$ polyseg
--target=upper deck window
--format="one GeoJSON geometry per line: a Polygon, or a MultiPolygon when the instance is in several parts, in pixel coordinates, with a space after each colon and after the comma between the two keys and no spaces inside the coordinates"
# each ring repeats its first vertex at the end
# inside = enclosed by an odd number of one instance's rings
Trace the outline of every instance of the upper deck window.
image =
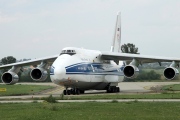
{"type": "Polygon", "coordinates": [[[60,55],[65,54],[73,55],[76,54],[75,50],[62,50],[62,53],[61,51],[60,55]]]}

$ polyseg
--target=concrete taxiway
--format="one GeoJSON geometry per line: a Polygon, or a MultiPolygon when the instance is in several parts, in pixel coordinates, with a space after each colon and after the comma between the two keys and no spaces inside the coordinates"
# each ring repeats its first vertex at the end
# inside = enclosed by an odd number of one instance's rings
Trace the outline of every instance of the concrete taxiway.
{"type": "MultiPolygon", "coordinates": [[[[180,84],[180,82],[123,82],[118,84],[121,90],[121,92],[117,94],[128,94],[145,93],[154,93],[158,92],[161,87],[161,86],[175,84],[180,84]]],[[[53,86],[56,88],[46,91],[45,91],[31,95],[13,96],[2,96],[1,95],[0,100],[17,99],[26,99],[37,98],[48,97],[49,95],[58,96],[63,93],[64,88],[60,86],[56,85],[52,83],[19,83],[17,84],[32,85],[48,85],[53,86]]],[[[85,94],[80,94],[83,95],[94,95],[112,94],[110,93],[106,93],[106,91],[104,90],[88,90],[90,91],[86,91],[85,94]]]]}
{"type": "MultiPolygon", "coordinates": [[[[161,86],[175,84],[180,84],[180,82],[122,82],[117,85],[120,87],[120,91],[122,91],[119,93],[142,93],[149,92],[158,91],[159,88],[161,88],[161,86]]],[[[43,93],[40,94],[46,95],[50,95],[50,94],[54,95],[59,94],[57,95],[62,94],[62,93],[64,89],[64,87],[59,86],[53,83],[19,83],[17,84],[34,85],[47,85],[56,87],[57,88],[50,91],[47,91],[43,93]]],[[[106,93],[106,91],[104,90],[87,90],[89,91],[85,91],[85,95],[88,94],[93,94],[106,93]]]]}

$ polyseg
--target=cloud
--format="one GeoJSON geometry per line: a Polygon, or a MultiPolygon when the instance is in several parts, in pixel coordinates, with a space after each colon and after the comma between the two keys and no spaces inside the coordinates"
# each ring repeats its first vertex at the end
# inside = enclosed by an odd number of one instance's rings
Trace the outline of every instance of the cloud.
{"type": "Polygon", "coordinates": [[[8,23],[18,20],[18,17],[16,16],[12,16],[0,14],[0,24],[8,23]]]}
{"type": "Polygon", "coordinates": [[[16,7],[29,4],[31,2],[29,1],[33,1],[31,0],[11,0],[11,2],[7,1],[9,2],[7,3],[9,7],[16,7]]]}

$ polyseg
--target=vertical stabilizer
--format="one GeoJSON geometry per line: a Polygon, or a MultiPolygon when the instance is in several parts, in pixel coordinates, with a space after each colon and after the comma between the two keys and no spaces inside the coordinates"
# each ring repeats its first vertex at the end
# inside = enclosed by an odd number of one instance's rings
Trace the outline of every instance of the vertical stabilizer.
{"type": "Polygon", "coordinates": [[[111,47],[111,52],[121,52],[121,45],[120,47],[121,41],[121,12],[118,12],[117,15],[116,23],[115,28],[114,36],[113,41],[111,47]]]}

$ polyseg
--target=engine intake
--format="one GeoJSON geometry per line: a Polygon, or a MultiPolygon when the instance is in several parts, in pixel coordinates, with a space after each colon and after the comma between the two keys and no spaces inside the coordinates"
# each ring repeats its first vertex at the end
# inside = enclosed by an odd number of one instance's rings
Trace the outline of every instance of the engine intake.
{"type": "Polygon", "coordinates": [[[35,81],[45,81],[47,78],[48,74],[46,70],[42,68],[36,68],[32,69],[30,74],[31,78],[35,81]]]}
{"type": "Polygon", "coordinates": [[[2,82],[6,84],[7,85],[11,85],[15,84],[19,81],[19,77],[16,73],[12,72],[7,72],[3,73],[3,74],[1,78],[2,82]]]}
{"type": "Polygon", "coordinates": [[[176,68],[172,67],[169,67],[164,70],[164,74],[165,78],[169,80],[173,80],[177,75],[178,77],[179,72],[176,68]]]}
{"type": "Polygon", "coordinates": [[[131,65],[127,65],[126,67],[125,65],[124,72],[123,70],[125,77],[129,78],[133,78],[132,79],[137,77],[138,73],[139,75],[139,71],[138,67],[131,65]]]}

